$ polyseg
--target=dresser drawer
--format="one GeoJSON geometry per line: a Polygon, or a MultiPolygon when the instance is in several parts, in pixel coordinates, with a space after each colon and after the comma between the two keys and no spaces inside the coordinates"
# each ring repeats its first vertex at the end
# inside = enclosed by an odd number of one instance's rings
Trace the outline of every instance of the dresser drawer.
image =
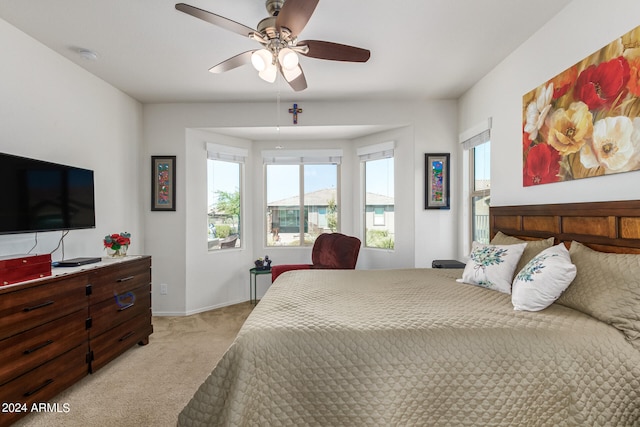
{"type": "Polygon", "coordinates": [[[151,283],[150,258],[141,258],[143,259],[119,263],[108,267],[103,270],[98,270],[92,274],[90,279],[92,287],[91,294],[91,303],[99,302],[108,299],[113,299],[115,295],[123,294],[128,291],[151,283]]]}
{"type": "Polygon", "coordinates": [[[151,303],[151,284],[147,285],[110,298],[90,306],[91,327],[89,331],[91,339],[96,337],[106,331],[128,320],[141,314],[148,314],[151,303]]]}
{"type": "Polygon", "coordinates": [[[4,384],[10,380],[82,344],[88,350],[87,339],[86,321],[88,314],[86,309],[79,311],[6,339],[0,342],[0,385],[4,384]]]}
{"type": "Polygon", "coordinates": [[[90,365],[90,372],[94,372],[125,351],[136,343],[147,342],[149,336],[153,331],[151,323],[151,313],[148,309],[145,313],[137,316],[119,325],[105,333],[95,338],[91,339],[90,344],[92,355],[92,359],[90,365]]]}
{"type": "MultiPolygon", "coordinates": [[[[60,392],[79,380],[87,374],[86,355],[87,351],[86,346],[80,346],[27,373],[5,384],[0,387],[0,402],[7,402],[23,404],[29,409],[34,402],[50,402],[53,397],[60,392]]],[[[5,414],[0,417],[0,425],[7,425],[26,414],[22,413],[5,414]]]]}
{"type": "Polygon", "coordinates": [[[74,312],[86,307],[88,302],[86,294],[87,275],[79,275],[75,277],[68,277],[64,280],[54,280],[40,286],[31,286],[21,289],[20,285],[15,286],[15,290],[4,292],[0,296],[0,339],[4,339],[74,312]]]}

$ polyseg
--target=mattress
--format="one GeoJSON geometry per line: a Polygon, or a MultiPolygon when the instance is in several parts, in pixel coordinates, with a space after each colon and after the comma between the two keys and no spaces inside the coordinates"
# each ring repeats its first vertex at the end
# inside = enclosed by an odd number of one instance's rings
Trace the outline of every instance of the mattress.
{"type": "Polygon", "coordinates": [[[429,269],[398,270],[293,270],[278,278],[244,324],[236,339],[178,417],[180,426],[245,425],[391,426],[513,426],[640,425],[640,352],[633,348],[618,330],[576,310],[555,304],[540,312],[513,311],[509,295],[456,282],[463,270],[429,269]]]}

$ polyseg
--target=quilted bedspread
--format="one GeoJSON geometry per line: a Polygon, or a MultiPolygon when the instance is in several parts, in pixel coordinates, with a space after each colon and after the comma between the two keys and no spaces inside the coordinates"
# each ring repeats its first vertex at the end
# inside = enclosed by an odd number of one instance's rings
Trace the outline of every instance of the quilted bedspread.
{"type": "Polygon", "coordinates": [[[411,269],[403,270],[303,270],[286,273],[274,283],[246,321],[237,338],[179,416],[178,426],[314,425],[329,426],[636,426],[640,425],[640,353],[624,340],[623,333],[589,316],[557,304],[537,313],[513,311],[509,295],[456,282],[463,270],[411,269]]]}

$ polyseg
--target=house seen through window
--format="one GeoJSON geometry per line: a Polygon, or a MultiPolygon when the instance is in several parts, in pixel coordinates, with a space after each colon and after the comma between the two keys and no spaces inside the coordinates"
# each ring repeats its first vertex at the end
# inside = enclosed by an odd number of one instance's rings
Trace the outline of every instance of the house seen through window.
{"type": "Polygon", "coordinates": [[[395,247],[395,231],[394,217],[395,213],[394,190],[394,165],[393,150],[377,153],[372,156],[368,154],[361,156],[364,178],[364,221],[365,229],[364,247],[391,249],[395,247]]]}
{"type": "Polygon", "coordinates": [[[281,164],[276,160],[273,164],[265,164],[266,196],[266,246],[297,246],[312,245],[320,234],[339,231],[339,212],[338,208],[339,192],[339,165],[337,160],[326,160],[326,162],[314,164],[312,159],[306,161],[302,160],[297,164],[281,164]]]}

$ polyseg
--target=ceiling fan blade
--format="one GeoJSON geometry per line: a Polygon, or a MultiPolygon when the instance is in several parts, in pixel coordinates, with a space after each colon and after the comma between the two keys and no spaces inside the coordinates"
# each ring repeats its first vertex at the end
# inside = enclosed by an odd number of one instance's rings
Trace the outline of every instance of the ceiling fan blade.
{"type": "Polygon", "coordinates": [[[314,40],[307,40],[298,42],[297,46],[307,46],[309,51],[305,53],[301,52],[305,56],[319,59],[339,61],[354,62],[367,62],[370,57],[370,51],[366,49],[330,42],[314,40]]]}
{"type": "Polygon", "coordinates": [[[174,6],[178,10],[215,25],[244,36],[248,36],[256,31],[251,28],[239,23],[215,14],[199,8],[182,3],[179,3],[174,6]]]}
{"type": "Polygon", "coordinates": [[[212,73],[222,73],[244,65],[251,63],[251,56],[255,50],[250,50],[252,51],[247,51],[234,56],[216,65],[208,70],[212,73]]]}
{"type": "Polygon", "coordinates": [[[287,71],[280,67],[279,68],[282,75],[287,82],[294,91],[301,91],[307,88],[307,84],[305,76],[303,70],[299,64],[295,69],[287,71]]]}
{"type": "Polygon", "coordinates": [[[278,14],[276,20],[276,26],[279,31],[283,26],[289,29],[293,37],[297,36],[304,28],[312,15],[319,1],[320,0],[286,0],[278,14]]]}

